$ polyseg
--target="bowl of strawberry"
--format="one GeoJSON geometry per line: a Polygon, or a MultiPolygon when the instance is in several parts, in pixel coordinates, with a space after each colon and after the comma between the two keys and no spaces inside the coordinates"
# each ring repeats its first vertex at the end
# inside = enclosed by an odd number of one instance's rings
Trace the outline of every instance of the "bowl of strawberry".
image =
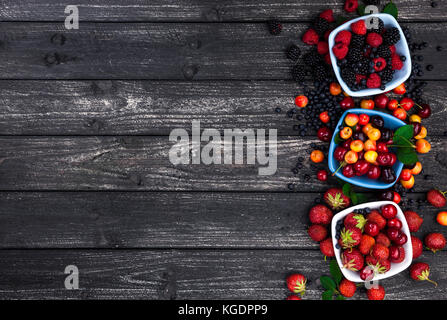
{"type": "Polygon", "coordinates": [[[344,91],[350,95],[359,97],[380,94],[394,89],[408,79],[411,73],[411,58],[409,48],[403,32],[395,18],[388,14],[373,14],[348,21],[331,32],[329,39],[329,43],[331,63],[337,78],[344,91]]]}
{"type": "Polygon", "coordinates": [[[403,163],[398,160],[393,147],[393,138],[395,130],[405,125],[404,122],[388,114],[373,110],[361,109],[349,109],[343,114],[334,131],[328,154],[328,163],[330,171],[337,177],[349,183],[366,188],[375,189],[387,189],[393,186],[399,178],[403,168],[403,163]]]}
{"type": "Polygon", "coordinates": [[[410,231],[404,214],[398,205],[390,201],[379,201],[377,202],[365,203],[346,209],[334,216],[331,226],[333,244],[336,259],[345,278],[354,282],[362,282],[374,280],[381,280],[397,274],[408,268],[412,264],[413,250],[410,231]]]}

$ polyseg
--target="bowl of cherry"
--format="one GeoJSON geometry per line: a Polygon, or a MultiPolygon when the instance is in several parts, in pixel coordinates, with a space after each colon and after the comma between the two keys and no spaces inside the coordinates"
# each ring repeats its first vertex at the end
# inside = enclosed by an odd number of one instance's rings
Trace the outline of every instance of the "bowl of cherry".
{"type": "Polygon", "coordinates": [[[399,206],[391,201],[378,201],[362,204],[348,208],[335,215],[331,223],[331,229],[335,255],[338,264],[345,278],[354,282],[364,282],[380,280],[393,276],[407,269],[412,264],[413,252],[410,231],[404,214],[399,206]]]}
{"type": "Polygon", "coordinates": [[[394,132],[400,127],[405,125],[404,122],[391,115],[378,111],[366,109],[349,109],[343,114],[336,127],[333,134],[330,146],[328,158],[328,163],[330,171],[337,177],[351,184],[366,188],[375,189],[387,189],[391,187],[395,184],[399,177],[403,168],[403,163],[398,160],[392,145],[394,132]]]}

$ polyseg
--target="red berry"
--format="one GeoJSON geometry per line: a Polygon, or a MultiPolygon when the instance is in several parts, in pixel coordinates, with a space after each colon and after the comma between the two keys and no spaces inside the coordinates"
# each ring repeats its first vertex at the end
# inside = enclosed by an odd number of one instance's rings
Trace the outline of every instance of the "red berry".
{"type": "Polygon", "coordinates": [[[331,140],[332,136],[332,132],[330,128],[323,126],[325,127],[322,127],[318,130],[317,135],[318,139],[324,142],[328,142],[331,140]]]}
{"type": "Polygon", "coordinates": [[[446,245],[446,240],[444,236],[440,233],[430,233],[425,237],[424,242],[427,248],[434,252],[434,253],[438,251],[443,249],[446,245]]]}
{"type": "Polygon", "coordinates": [[[427,194],[427,200],[434,206],[438,208],[444,207],[446,204],[446,198],[444,193],[438,190],[434,189],[431,189],[427,194]]]}
{"type": "Polygon", "coordinates": [[[329,47],[327,42],[325,41],[319,41],[317,45],[317,51],[320,55],[324,55],[328,53],[329,51],[329,47]]]}
{"type": "Polygon", "coordinates": [[[397,240],[401,234],[400,230],[396,228],[388,228],[386,231],[389,239],[394,242],[397,241],[397,240]]]}
{"type": "Polygon", "coordinates": [[[345,58],[348,52],[348,46],[342,43],[336,43],[332,49],[334,54],[337,59],[342,60],[345,58]]]}
{"type": "Polygon", "coordinates": [[[319,37],[318,33],[314,30],[312,29],[308,29],[304,34],[302,38],[302,41],[307,44],[310,45],[317,45],[319,41],[319,37]]]}
{"type": "Polygon", "coordinates": [[[350,26],[353,33],[360,35],[364,35],[368,32],[367,31],[366,25],[364,20],[360,20],[356,22],[351,24],[351,26],[350,26]]]}
{"type": "Polygon", "coordinates": [[[398,239],[394,240],[394,243],[400,246],[404,245],[408,240],[407,236],[404,233],[400,232],[400,235],[396,238],[398,239]]]}
{"type": "Polygon", "coordinates": [[[381,95],[377,95],[374,100],[375,104],[375,106],[382,109],[386,108],[389,101],[389,98],[384,94],[379,94],[381,95]]]}
{"type": "Polygon", "coordinates": [[[398,218],[394,218],[389,220],[388,219],[387,226],[390,228],[396,228],[400,230],[402,227],[402,223],[398,218]]]}
{"type": "Polygon", "coordinates": [[[380,46],[382,44],[383,40],[382,36],[380,34],[373,32],[371,33],[369,33],[366,39],[366,41],[371,47],[376,48],[380,46]]]}
{"type": "Polygon", "coordinates": [[[345,177],[350,178],[355,176],[354,166],[351,164],[349,164],[344,167],[342,172],[345,177]]]}
{"type": "Polygon", "coordinates": [[[422,254],[423,250],[423,245],[422,241],[418,238],[414,236],[411,236],[411,240],[413,251],[413,259],[416,259],[422,254]]]}
{"type": "Polygon", "coordinates": [[[399,55],[393,53],[391,63],[393,71],[394,70],[401,70],[403,67],[403,63],[399,55]]]}
{"type": "Polygon", "coordinates": [[[377,236],[379,233],[379,228],[377,224],[373,222],[368,221],[365,225],[364,228],[364,232],[369,235],[373,237],[377,236]]]}
{"type": "Polygon", "coordinates": [[[344,10],[349,13],[354,12],[357,10],[358,6],[358,0],[346,0],[344,6],[344,10]]]}
{"type": "Polygon", "coordinates": [[[327,181],[328,177],[328,174],[326,170],[321,170],[319,171],[318,171],[317,175],[317,179],[320,181],[327,181]]]}
{"type": "Polygon", "coordinates": [[[359,124],[363,126],[369,123],[370,119],[369,115],[365,114],[360,114],[359,117],[359,124]]]}
{"type": "Polygon", "coordinates": [[[385,59],[381,57],[373,59],[374,67],[375,71],[378,72],[382,71],[386,66],[387,64],[385,59]]]}
{"type": "Polygon", "coordinates": [[[419,216],[416,212],[408,210],[404,212],[404,215],[408,224],[408,225],[410,232],[417,232],[422,224],[423,222],[423,218],[419,216]]]}
{"type": "Polygon", "coordinates": [[[327,236],[327,230],[324,226],[320,225],[313,225],[308,229],[308,233],[312,240],[316,241],[317,242],[323,241],[327,236]]]}
{"type": "Polygon", "coordinates": [[[356,289],[357,288],[355,283],[350,281],[346,279],[344,279],[340,282],[339,287],[339,291],[341,295],[348,298],[352,297],[355,293],[356,289]]]}
{"type": "Polygon", "coordinates": [[[337,44],[341,43],[347,46],[350,44],[352,36],[351,32],[350,32],[346,30],[341,30],[336,36],[334,40],[337,44]]]}
{"type": "Polygon", "coordinates": [[[381,209],[383,217],[387,219],[391,219],[395,217],[397,214],[397,210],[395,206],[390,204],[386,204],[388,205],[384,205],[381,209]]]}
{"type": "Polygon", "coordinates": [[[324,19],[331,23],[332,22],[336,21],[335,20],[333,16],[333,10],[329,9],[327,10],[326,10],[320,13],[319,17],[324,19]]]}
{"type": "Polygon", "coordinates": [[[396,202],[394,203],[399,204],[401,201],[401,197],[399,193],[395,192],[393,192],[393,202],[396,202]]]}
{"type": "Polygon", "coordinates": [[[303,294],[305,292],[307,279],[303,275],[299,274],[293,274],[286,278],[286,280],[287,286],[290,291],[297,294],[299,293],[303,294]]]}
{"type": "Polygon", "coordinates": [[[380,88],[381,86],[381,79],[379,75],[375,73],[374,73],[370,75],[367,81],[367,87],[370,88],[380,88]]]}

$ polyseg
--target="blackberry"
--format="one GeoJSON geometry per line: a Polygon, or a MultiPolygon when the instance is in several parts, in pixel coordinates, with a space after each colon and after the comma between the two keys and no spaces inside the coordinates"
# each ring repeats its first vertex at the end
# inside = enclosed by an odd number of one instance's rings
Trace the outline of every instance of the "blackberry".
{"type": "Polygon", "coordinates": [[[356,84],[356,77],[355,73],[351,68],[347,67],[341,70],[341,76],[342,78],[346,83],[350,88],[356,84]]]}
{"type": "Polygon", "coordinates": [[[365,36],[354,34],[353,33],[351,40],[351,44],[350,44],[352,48],[363,48],[365,41],[365,36]]]}
{"type": "Polygon", "coordinates": [[[379,46],[377,50],[377,54],[378,56],[386,59],[387,58],[391,57],[392,54],[391,51],[388,46],[382,45],[380,46],[379,46]]]}
{"type": "Polygon", "coordinates": [[[389,28],[391,29],[387,29],[383,36],[383,39],[384,43],[390,46],[396,44],[400,39],[400,33],[398,29],[396,28],[389,28]]]}
{"type": "Polygon", "coordinates": [[[379,75],[380,75],[382,80],[382,84],[385,84],[391,81],[392,81],[394,74],[394,70],[393,70],[390,68],[386,68],[386,69],[382,71],[379,75]]]}
{"type": "Polygon", "coordinates": [[[321,57],[316,50],[312,50],[305,54],[303,58],[305,65],[312,67],[313,67],[321,63],[322,62],[322,58],[321,57]]]}
{"type": "Polygon", "coordinates": [[[384,30],[385,28],[383,20],[382,21],[379,17],[378,19],[379,20],[378,27],[376,28],[372,28],[368,31],[373,32],[375,32],[381,34],[384,30]]]}
{"type": "Polygon", "coordinates": [[[380,5],[380,0],[367,0],[365,1],[366,5],[380,5]]]}
{"type": "Polygon", "coordinates": [[[359,74],[363,75],[367,75],[369,73],[370,67],[370,61],[366,58],[364,58],[360,60],[358,64],[358,69],[357,69],[359,74]]]}
{"type": "Polygon", "coordinates": [[[273,35],[278,35],[280,34],[282,30],[282,25],[278,22],[280,21],[275,20],[271,20],[267,22],[268,28],[269,28],[269,32],[273,35]]]}
{"type": "Polygon", "coordinates": [[[321,82],[325,81],[328,77],[328,73],[326,67],[323,65],[322,64],[315,66],[313,69],[312,74],[315,81],[321,82]]]}
{"type": "Polygon", "coordinates": [[[362,51],[361,49],[357,48],[351,48],[348,53],[347,58],[348,62],[352,63],[359,62],[363,56],[362,51]]]}
{"type": "Polygon", "coordinates": [[[323,36],[326,31],[330,28],[330,25],[328,21],[327,20],[320,17],[317,17],[314,21],[312,25],[312,28],[321,36],[323,36]]]}
{"type": "Polygon", "coordinates": [[[295,45],[291,45],[288,49],[287,52],[287,56],[290,60],[295,61],[297,61],[301,54],[301,51],[299,47],[295,45]]]}
{"type": "Polygon", "coordinates": [[[300,83],[304,81],[306,76],[306,71],[300,65],[296,65],[292,68],[291,73],[293,80],[300,83]]]}

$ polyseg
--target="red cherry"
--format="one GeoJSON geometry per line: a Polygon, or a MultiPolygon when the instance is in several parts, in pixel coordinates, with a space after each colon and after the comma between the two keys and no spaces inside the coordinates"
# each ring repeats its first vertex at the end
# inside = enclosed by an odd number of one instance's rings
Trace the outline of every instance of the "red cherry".
{"type": "Polygon", "coordinates": [[[336,148],[334,152],[334,157],[337,161],[341,162],[344,161],[344,157],[348,150],[347,148],[341,147],[340,146],[336,148]]]}
{"type": "Polygon", "coordinates": [[[391,158],[390,153],[379,153],[376,160],[379,165],[384,166],[389,166],[391,161],[391,158]]]}
{"type": "Polygon", "coordinates": [[[367,173],[370,167],[370,163],[364,160],[358,160],[354,165],[354,170],[357,176],[361,176],[367,173]]]}
{"type": "Polygon", "coordinates": [[[389,256],[390,260],[395,260],[395,261],[399,259],[400,257],[400,252],[398,247],[393,245],[389,247],[389,256]]]}
{"type": "Polygon", "coordinates": [[[388,153],[389,151],[386,143],[384,142],[379,142],[376,144],[377,150],[377,152],[388,153]]]}
{"type": "Polygon", "coordinates": [[[381,209],[383,217],[387,219],[393,219],[397,214],[397,210],[395,206],[391,204],[384,205],[381,209]]]}
{"type": "Polygon", "coordinates": [[[388,219],[387,226],[391,228],[396,228],[400,230],[402,227],[402,223],[398,218],[394,218],[389,220],[388,219]]]}
{"type": "Polygon", "coordinates": [[[395,192],[393,192],[393,200],[391,200],[397,204],[399,204],[401,201],[401,197],[399,193],[395,192]]]}
{"type": "Polygon", "coordinates": [[[390,162],[389,166],[393,166],[396,162],[397,160],[397,156],[393,153],[389,153],[390,157],[390,162]]]}
{"type": "Polygon", "coordinates": [[[345,141],[341,144],[342,147],[347,149],[350,150],[350,145],[353,140],[351,139],[349,139],[345,141]]]}
{"type": "Polygon", "coordinates": [[[363,126],[369,123],[370,118],[369,115],[365,114],[360,114],[359,117],[359,124],[363,126]]]}
{"type": "Polygon", "coordinates": [[[386,108],[387,105],[389,101],[389,99],[385,94],[381,94],[377,96],[376,96],[374,100],[375,104],[378,108],[382,108],[382,109],[386,108]]]}
{"type": "Polygon", "coordinates": [[[355,175],[354,166],[351,164],[349,164],[344,167],[342,172],[345,177],[350,178],[354,177],[355,175]]]}
{"type": "Polygon", "coordinates": [[[331,140],[332,136],[332,131],[327,127],[322,127],[318,130],[317,135],[318,139],[324,142],[328,142],[331,140]]]}
{"type": "Polygon", "coordinates": [[[430,117],[431,113],[431,109],[429,105],[427,104],[423,104],[419,107],[421,107],[418,112],[418,115],[422,118],[424,119],[430,117]]]}
{"type": "Polygon", "coordinates": [[[352,97],[345,97],[344,99],[339,102],[341,103],[339,103],[342,110],[345,110],[353,108],[355,106],[355,102],[352,97]]]}
{"type": "Polygon", "coordinates": [[[404,98],[400,101],[400,103],[401,107],[406,111],[408,111],[413,108],[414,104],[415,104],[413,100],[410,98],[406,98],[408,97],[404,98]]]}
{"type": "Polygon", "coordinates": [[[392,241],[396,241],[399,237],[401,234],[400,230],[396,228],[388,228],[387,230],[387,234],[388,238],[392,241]]]}
{"type": "Polygon", "coordinates": [[[380,177],[381,173],[381,171],[379,167],[375,165],[371,165],[368,171],[367,175],[369,179],[378,179],[380,177]]]}
{"type": "Polygon", "coordinates": [[[407,237],[404,233],[400,233],[400,234],[396,240],[393,240],[395,244],[402,246],[403,245],[407,242],[408,238],[407,237]]]}
{"type": "Polygon", "coordinates": [[[320,181],[327,181],[328,177],[328,174],[326,170],[321,170],[319,171],[318,171],[317,175],[317,179],[320,181]]]}
{"type": "Polygon", "coordinates": [[[379,233],[379,228],[377,224],[373,222],[367,222],[364,227],[364,232],[369,235],[373,237],[377,236],[379,233]]]}

